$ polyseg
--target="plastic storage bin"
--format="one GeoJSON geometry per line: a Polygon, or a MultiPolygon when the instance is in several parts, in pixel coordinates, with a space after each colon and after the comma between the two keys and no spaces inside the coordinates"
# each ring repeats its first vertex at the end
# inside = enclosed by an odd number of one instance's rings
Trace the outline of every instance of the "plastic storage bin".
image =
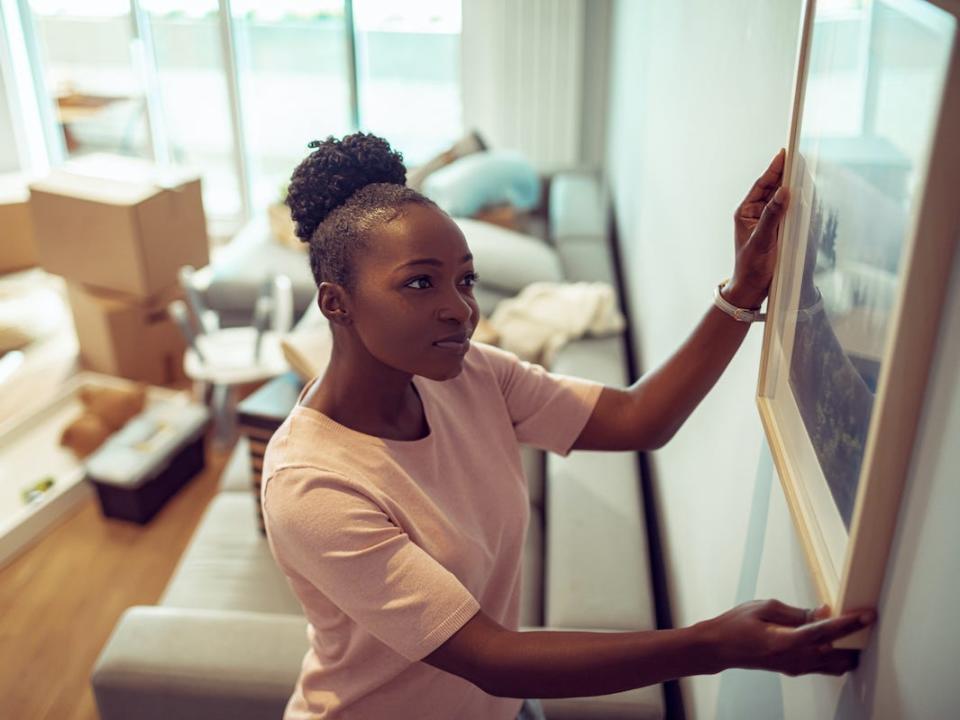
{"type": "Polygon", "coordinates": [[[86,462],[86,477],[95,486],[104,516],[146,524],[171,496],[205,467],[203,435],[210,418],[209,410],[202,405],[177,401],[161,401],[145,410],[108,439],[86,462]]]}

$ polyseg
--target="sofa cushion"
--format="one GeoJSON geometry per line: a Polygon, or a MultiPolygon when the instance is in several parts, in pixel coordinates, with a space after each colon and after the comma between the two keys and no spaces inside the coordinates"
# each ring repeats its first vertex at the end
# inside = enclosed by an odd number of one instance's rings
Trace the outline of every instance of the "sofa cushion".
{"type": "Polygon", "coordinates": [[[508,204],[520,210],[529,210],[537,204],[541,194],[540,180],[536,170],[520,152],[506,150],[476,152],[457,159],[445,166],[434,171],[424,179],[421,191],[447,213],[455,215],[469,216],[490,205],[508,204]]]}
{"type": "Polygon", "coordinates": [[[543,624],[543,561],[544,555],[543,518],[541,509],[530,505],[530,518],[524,545],[521,573],[520,624],[526,626],[539,626],[543,624]]]}
{"type": "Polygon", "coordinates": [[[531,446],[520,444],[523,471],[527,481],[530,503],[535,507],[542,510],[543,506],[544,466],[544,452],[531,446]]]}
{"type": "MultiPolygon", "coordinates": [[[[627,630],[654,629],[655,623],[650,587],[649,557],[636,453],[578,451],[565,457],[550,454],[546,459],[546,540],[548,551],[545,572],[545,622],[550,627],[587,627],[627,630]]],[[[583,377],[620,387],[628,384],[624,338],[620,335],[601,338],[585,338],[570,343],[558,352],[551,369],[555,372],[583,377]]]]}
{"type": "Polygon", "coordinates": [[[564,270],[566,282],[603,282],[617,288],[616,273],[609,250],[604,243],[587,239],[561,241],[557,245],[556,250],[564,270]]]}
{"type": "Polygon", "coordinates": [[[294,689],[302,659],[308,647],[307,622],[303,616],[234,611],[186,609],[135,605],[123,613],[93,668],[91,679],[99,720],[259,720],[282,717],[285,706],[294,689]]]}
{"type": "Polygon", "coordinates": [[[545,572],[545,625],[560,628],[585,627],[618,630],[647,630],[656,628],[652,599],[648,549],[636,454],[578,451],[565,458],[551,455],[547,457],[548,477],[545,515],[547,524],[545,540],[548,549],[545,572]]]}
{"type": "MultiPolygon", "coordinates": [[[[587,718],[595,720],[660,720],[664,717],[662,685],[656,684],[617,693],[602,696],[578,698],[548,698],[540,700],[546,716],[550,720],[583,720],[587,718]]],[[[584,631],[597,632],[592,627],[584,631]]]]}
{"type": "Polygon", "coordinates": [[[531,283],[538,281],[563,282],[564,274],[560,259],[552,247],[537,238],[471,218],[453,217],[464,235],[474,257],[474,266],[480,277],[479,283],[515,294],[531,283]]]}
{"type": "Polygon", "coordinates": [[[240,435],[222,472],[219,483],[219,491],[251,493],[252,488],[252,478],[248,438],[244,435],[240,435]]]}
{"type": "Polygon", "coordinates": [[[576,376],[594,380],[610,385],[623,387],[628,384],[626,353],[624,334],[600,337],[585,337],[570,342],[558,350],[551,365],[551,372],[576,376]]]}
{"type": "Polygon", "coordinates": [[[160,600],[160,605],[171,607],[246,611],[302,615],[302,610],[285,577],[274,561],[267,542],[257,529],[255,500],[249,493],[233,492],[220,492],[211,501],[160,600]]]}

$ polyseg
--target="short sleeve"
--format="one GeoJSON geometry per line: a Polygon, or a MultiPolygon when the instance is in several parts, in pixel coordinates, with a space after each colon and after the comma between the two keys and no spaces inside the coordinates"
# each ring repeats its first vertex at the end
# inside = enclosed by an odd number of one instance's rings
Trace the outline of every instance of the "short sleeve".
{"type": "Polygon", "coordinates": [[[597,381],[549,372],[540,365],[521,360],[516,354],[495,346],[476,344],[489,364],[498,382],[519,442],[556,453],[564,457],[568,455],[593,411],[604,385],[597,381]]]}
{"type": "Polygon", "coordinates": [[[445,642],[480,609],[479,603],[451,572],[409,539],[374,500],[343,477],[306,466],[280,468],[268,481],[264,494],[264,517],[274,558],[285,571],[292,571],[310,583],[366,631],[408,660],[419,661],[445,642]]]}

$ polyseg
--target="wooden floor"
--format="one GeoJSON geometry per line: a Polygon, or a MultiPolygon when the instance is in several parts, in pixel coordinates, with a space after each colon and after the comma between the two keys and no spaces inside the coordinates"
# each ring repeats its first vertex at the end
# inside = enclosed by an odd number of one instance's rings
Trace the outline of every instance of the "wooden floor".
{"type": "Polygon", "coordinates": [[[89,680],[90,672],[120,615],[128,606],[157,603],[206,506],[213,497],[227,454],[213,451],[209,442],[206,469],[172,498],[146,526],[102,517],[96,497],[84,501],[76,511],[42,537],[40,541],[0,570],[0,716],[28,720],[98,720],[89,680]]]}
{"type": "MultiPolygon", "coordinates": [[[[38,541],[0,569],[0,720],[99,720],[88,679],[93,665],[123,611],[131,605],[157,603],[216,488],[228,454],[207,442],[207,468],[165,504],[146,526],[102,517],[96,497],[89,497],[42,535],[38,541]]],[[[14,377],[0,387],[0,422],[8,421],[50,399],[64,380],[80,369],[72,323],[68,318],[57,332],[28,347],[14,377]]],[[[0,278],[0,300],[20,288],[48,282],[59,288],[58,279],[32,271],[0,278]]],[[[243,387],[240,397],[253,390],[243,387]]]]}

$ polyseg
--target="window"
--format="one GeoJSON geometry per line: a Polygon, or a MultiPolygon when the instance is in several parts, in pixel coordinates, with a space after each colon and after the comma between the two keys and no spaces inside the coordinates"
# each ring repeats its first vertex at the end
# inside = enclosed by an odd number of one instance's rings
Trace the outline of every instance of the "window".
{"type": "Polygon", "coordinates": [[[46,91],[54,109],[56,120],[63,134],[67,155],[74,156],[94,152],[108,152],[127,156],[151,157],[144,88],[139,66],[144,61],[134,40],[132,20],[127,0],[90,0],[80,3],[63,0],[30,0],[28,6],[32,17],[20,18],[25,23],[32,23],[36,33],[36,41],[46,91]]]}
{"type": "Polygon", "coordinates": [[[407,167],[423,163],[456,140],[462,133],[459,56],[460,50],[461,15],[459,3],[446,0],[427,0],[417,3],[400,4],[389,0],[353,0],[359,95],[359,126],[387,138],[403,152],[407,167]]]}
{"type": "Polygon", "coordinates": [[[460,0],[428,0],[407,4],[368,0],[24,0],[27,16],[5,27],[6,34],[19,33],[26,47],[33,47],[25,81],[37,89],[37,108],[54,116],[47,133],[48,147],[66,146],[67,157],[102,151],[197,168],[203,175],[205,209],[211,221],[232,228],[277,200],[295,165],[308,153],[307,142],[360,129],[381,134],[403,153],[408,167],[424,162],[462,134],[459,69],[460,0]]]}
{"type": "Polygon", "coordinates": [[[226,74],[217,0],[193,0],[179,2],[168,0],[140,0],[149,29],[156,69],[158,124],[166,145],[164,150],[170,163],[198,168],[202,173],[205,211],[212,219],[237,218],[243,214],[242,189],[239,167],[235,160],[236,139],[230,113],[229,87],[226,74]]]}
{"type": "Polygon", "coordinates": [[[349,133],[353,125],[351,118],[350,61],[344,1],[308,2],[301,0],[244,0],[233,4],[233,11],[244,124],[247,136],[253,203],[258,208],[279,200],[281,191],[296,165],[308,152],[307,143],[316,138],[349,133]]]}

